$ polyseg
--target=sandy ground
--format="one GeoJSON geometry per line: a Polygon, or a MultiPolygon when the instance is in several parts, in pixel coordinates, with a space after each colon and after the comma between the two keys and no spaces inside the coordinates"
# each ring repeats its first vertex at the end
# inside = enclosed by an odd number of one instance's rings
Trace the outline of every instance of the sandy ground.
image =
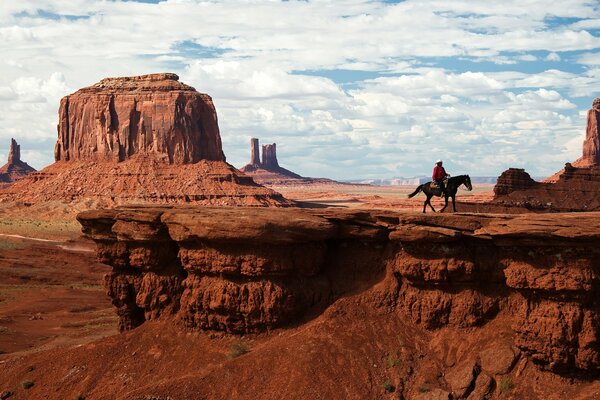
{"type": "MultiPolygon", "coordinates": [[[[328,185],[312,185],[300,187],[296,186],[269,186],[273,189],[281,193],[287,198],[305,203],[335,207],[381,209],[393,209],[412,210],[418,212],[422,211],[423,204],[426,198],[422,192],[410,200],[407,196],[415,190],[416,186],[378,186],[330,184],[328,185]]],[[[466,202],[478,204],[489,202],[493,197],[493,185],[475,185],[472,191],[467,191],[464,187],[460,188],[457,194],[457,204],[466,202]]],[[[436,197],[431,200],[434,207],[438,211],[444,204],[444,199],[436,197]]],[[[456,210],[461,211],[458,206],[456,210]]]]}
{"type": "Polygon", "coordinates": [[[53,223],[39,221],[39,225],[33,219],[28,221],[0,221],[0,322],[0,360],[9,356],[62,346],[70,346],[85,343],[117,332],[115,312],[101,285],[101,280],[108,267],[98,263],[95,256],[94,244],[80,239],[65,239],[79,236],[79,229],[73,229],[75,224],[53,223]],[[33,240],[27,237],[35,235],[33,240]]]}

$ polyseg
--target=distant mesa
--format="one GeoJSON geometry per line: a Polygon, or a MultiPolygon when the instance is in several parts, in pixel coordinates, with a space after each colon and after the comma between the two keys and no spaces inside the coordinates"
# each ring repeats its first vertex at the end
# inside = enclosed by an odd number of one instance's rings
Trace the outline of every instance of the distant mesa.
{"type": "Polygon", "coordinates": [[[0,168],[0,188],[9,186],[16,181],[25,177],[36,170],[25,162],[21,160],[20,145],[12,138],[8,158],[8,162],[0,168]]]}
{"type": "Polygon", "coordinates": [[[586,131],[586,135],[583,145],[582,157],[571,163],[566,163],[564,168],[542,182],[536,182],[522,169],[511,168],[502,173],[494,189],[495,197],[494,202],[509,205],[525,206],[532,209],[562,211],[569,211],[600,210],[600,130],[598,121],[600,116],[600,98],[595,98],[592,103],[592,107],[588,112],[586,131]]]}
{"type": "Polygon", "coordinates": [[[276,143],[262,145],[262,161],[259,155],[259,139],[255,138],[250,138],[250,144],[251,154],[250,159],[250,163],[241,168],[241,171],[252,177],[255,182],[265,185],[300,185],[320,183],[339,183],[325,178],[314,178],[304,177],[280,166],[277,159],[276,147],[276,143]]]}
{"type": "Polygon", "coordinates": [[[273,190],[260,186],[225,161],[215,107],[210,96],[180,82],[176,74],[160,73],[131,77],[107,78],[63,98],[60,103],[57,141],[55,147],[55,163],[19,182],[0,194],[1,199],[31,202],[58,200],[69,202],[87,199],[114,204],[147,203],[191,203],[211,205],[287,205],[292,204],[273,190]]]}

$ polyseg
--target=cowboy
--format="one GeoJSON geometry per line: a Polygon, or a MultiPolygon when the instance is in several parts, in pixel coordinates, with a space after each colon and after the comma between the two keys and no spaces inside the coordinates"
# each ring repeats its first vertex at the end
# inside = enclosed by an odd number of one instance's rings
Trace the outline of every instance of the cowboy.
{"type": "Polygon", "coordinates": [[[437,160],[436,165],[433,170],[432,179],[439,186],[441,190],[441,193],[444,194],[445,193],[445,189],[444,180],[451,175],[447,174],[443,166],[442,167],[443,161],[441,160],[437,160]]]}

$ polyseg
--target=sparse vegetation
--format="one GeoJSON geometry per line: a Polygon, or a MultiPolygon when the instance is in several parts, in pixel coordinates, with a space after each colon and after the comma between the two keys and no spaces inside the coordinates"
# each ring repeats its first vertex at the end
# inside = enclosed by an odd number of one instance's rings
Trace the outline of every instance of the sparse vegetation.
{"type": "Polygon", "coordinates": [[[7,333],[9,330],[9,328],[5,326],[0,326],[0,334],[5,333],[7,333]]]}
{"type": "Polygon", "coordinates": [[[228,359],[233,359],[245,354],[249,352],[250,350],[248,346],[244,343],[241,341],[240,341],[233,343],[230,347],[230,349],[228,355],[228,359]]]}
{"type": "Polygon", "coordinates": [[[420,385],[418,389],[419,393],[426,393],[430,391],[430,390],[427,386],[423,385],[420,385]]]}
{"type": "Polygon", "coordinates": [[[81,394],[74,397],[76,398],[73,399],[78,400],[85,400],[85,396],[81,394]]]}
{"type": "Polygon", "coordinates": [[[19,243],[9,240],[0,240],[0,250],[15,250],[22,249],[28,247],[27,245],[23,243],[19,243]]]}
{"type": "Polygon", "coordinates": [[[398,351],[393,355],[389,355],[386,360],[386,361],[388,368],[392,368],[397,366],[400,365],[400,361],[399,356],[400,358],[400,352],[398,351]]]}
{"type": "Polygon", "coordinates": [[[14,393],[12,391],[8,390],[0,393],[0,399],[3,400],[9,399],[9,398],[13,396],[14,393]]]}
{"type": "Polygon", "coordinates": [[[388,393],[391,393],[395,391],[395,387],[391,382],[387,381],[383,384],[383,386],[384,390],[388,393]]]}
{"type": "Polygon", "coordinates": [[[29,389],[34,386],[35,382],[30,380],[26,380],[21,382],[21,386],[25,389],[29,389]]]}
{"type": "Polygon", "coordinates": [[[502,394],[506,393],[510,391],[511,391],[514,386],[509,376],[506,376],[502,377],[498,385],[499,393],[502,394]]]}

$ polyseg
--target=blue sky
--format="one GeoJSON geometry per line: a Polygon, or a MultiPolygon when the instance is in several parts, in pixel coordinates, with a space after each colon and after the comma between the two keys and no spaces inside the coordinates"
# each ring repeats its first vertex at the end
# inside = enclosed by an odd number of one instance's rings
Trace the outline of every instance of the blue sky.
{"type": "Polygon", "coordinates": [[[280,164],[303,175],[347,179],[429,175],[434,159],[443,158],[451,174],[468,173],[474,176],[496,176],[509,167],[524,167],[534,176],[549,175],[580,156],[585,126],[585,116],[594,97],[600,97],[600,4],[596,1],[567,0],[554,4],[544,1],[359,1],[210,1],[186,0],[139,1],[74,0],[67,2],[34,0],[2,3],[0,18],[0,155],[5,158],[11,136],[21,143],[23,158],[38,169],[52,162],[59,98],[108,76],[124,76],[166,71],[178,73],[182,81],[212,96],[217,109],[225,153],[229,162],[240,168],[249,160],[249,138],[258,136],[263,144],[277,142],[280,164]]]}

